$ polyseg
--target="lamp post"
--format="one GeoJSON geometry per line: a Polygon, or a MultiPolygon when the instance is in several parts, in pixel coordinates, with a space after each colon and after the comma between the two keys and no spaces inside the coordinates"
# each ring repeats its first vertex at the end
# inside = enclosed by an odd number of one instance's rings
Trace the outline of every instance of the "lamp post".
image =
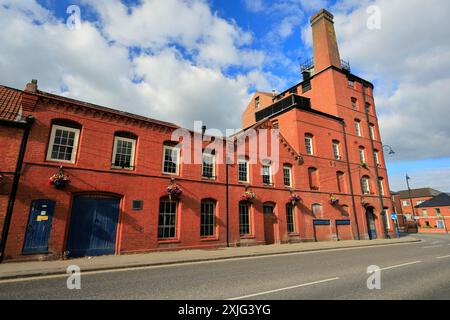
{"type": "Polygon", "coordinates": [[[389,145],[383,145],[383,148],[387,148],[389,152],[389,155],[394,155],[395,153],[395,152],[391,146],[389,145]]]}

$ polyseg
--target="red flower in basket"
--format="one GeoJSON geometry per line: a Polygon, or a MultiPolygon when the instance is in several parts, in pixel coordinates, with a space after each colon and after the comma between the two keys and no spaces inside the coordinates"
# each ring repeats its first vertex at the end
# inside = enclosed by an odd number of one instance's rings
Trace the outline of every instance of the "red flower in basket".
{"type": "Polygon", "coordinates": [[[53,175],[49,180],[48,185],[58,189],[64,188],[70,181],[69,177],[66,175],[61,171],[60,172],[53,175]]]}
{"type": "Polygon", "coordinates": [[[172,198],[176,198],[180,197],[183,191],[180,187],[174,184],[172,185],[170,185],[167,189],[168,195],[170,200],[172,200],[172,198]]]}
{"type": "Polygon", "coordinates": [[[336,206],[339,202],[339,199],[333,195],[331,195],[330,198],[329,203],[334,206],[335,204],[336,206]]]}
{"type": "Polygon", "coordinates": [[[297,203],[303,199],[298,195],[296,194],[291,194],[289,198],[289,200],[292,204],[293,205],[295,206],[296,204],[297,203]]]}
{"type": "Polygon", "coordinates": [[[243,194],[245,195],[242,195],[240,200],[243,201],[248,202],[252,202],[256,197],[256,193],[249,191],[248,191],[243,194]]]}

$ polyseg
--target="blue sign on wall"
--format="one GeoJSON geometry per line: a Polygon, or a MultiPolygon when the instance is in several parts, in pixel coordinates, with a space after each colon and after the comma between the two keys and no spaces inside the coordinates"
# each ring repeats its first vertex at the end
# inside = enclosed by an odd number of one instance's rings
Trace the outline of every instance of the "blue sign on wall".
{"type": "Polygon", "coordinates": [[[314,225],[330,225],[330,220],[314,220],[314,225]]]}
{"type": "Polygon", "coordinates": [[[396,213],[392,213],[391,215],[391,219],[396,220],[397,218],[397,214],[396,213]]]}
{"type": "Polygon", "coordinates": [[[336,220],[336,225],[351,225],[351,221],[349,220],[336,220]]]}

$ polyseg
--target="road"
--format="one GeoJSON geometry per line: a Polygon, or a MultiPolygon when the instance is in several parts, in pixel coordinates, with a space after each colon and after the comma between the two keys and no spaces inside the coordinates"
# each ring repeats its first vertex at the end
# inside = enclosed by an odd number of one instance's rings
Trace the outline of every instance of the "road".
{"type": "Polygon", "coordinates": [[[213,300],[220,299],[249,300],[254,299],[258,300],[359,299],[450,299],[450,235],[417,235],[425,242],[353,249],[341,249],[308,253],[291,254],[210,262],[196,263],[102,272],[82,273],[80,290],[67,290],[67,276],[52,276],[43,278],[0,281],[0,299],[151,299],[164,300],[168,299],[213,300]],[[380,289],[369,290],[367,286],[368,273],[367,268],[373,265],[380,267],[380,289]]]}

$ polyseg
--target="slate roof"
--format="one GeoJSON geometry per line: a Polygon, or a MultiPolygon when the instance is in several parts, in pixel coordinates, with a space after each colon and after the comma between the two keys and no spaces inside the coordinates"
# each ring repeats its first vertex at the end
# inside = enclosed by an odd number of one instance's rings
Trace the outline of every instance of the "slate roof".
{"type": "MultiPolygon", "coordinates": [[[[418,189],[412,189],[411,192],[411,198],[415,198],[432,197],[441,194],[441,191],[436,190],[431,188],[422,188],[418,189]]],[[[400,199],[409,199],[409,194],[408,190],[403,190],[398,192],[400,196],[400,199]]]]}
{"type": "Polygon", "coordinates": [[[450,208],[450,197],[449,195],[445,193],[442,193],[438,195],[429,200],[415,207],[418,208],[437,207],[444,207],[449,206],[450,208]]]}

